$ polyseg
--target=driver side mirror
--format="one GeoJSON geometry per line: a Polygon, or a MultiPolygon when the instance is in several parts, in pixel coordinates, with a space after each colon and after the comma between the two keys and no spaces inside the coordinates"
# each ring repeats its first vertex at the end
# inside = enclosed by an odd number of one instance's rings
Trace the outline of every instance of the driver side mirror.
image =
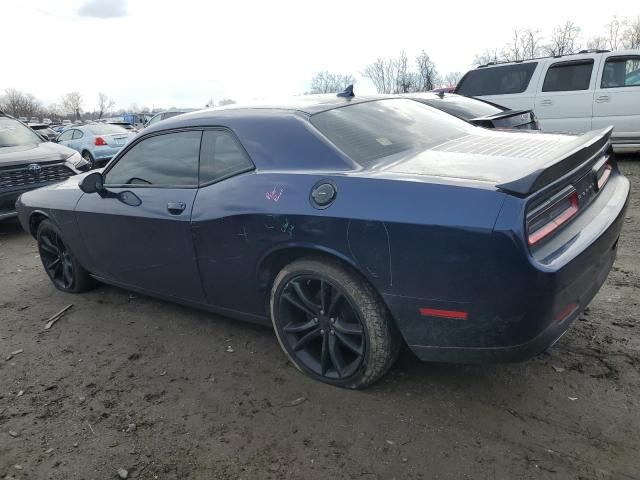
{"type": "Polygon", "coordinates": [[[79,185],[82,192],[90,194],[100,192],[104,190],[104,184],[103,177],[101,172],[93,172],[83,178],[79,185]]]}

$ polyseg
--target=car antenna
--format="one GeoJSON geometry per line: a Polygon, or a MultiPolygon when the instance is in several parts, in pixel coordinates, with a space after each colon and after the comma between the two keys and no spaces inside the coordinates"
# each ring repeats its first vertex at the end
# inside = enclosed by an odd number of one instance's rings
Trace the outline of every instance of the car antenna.
{"type": "Polygon", "coordinates": [[[336,97],[342,97],[347,98],[354,97],[355,95],[353,89],[353,84],[352,84],[348,86],[341,92],[337,93],[336,97]]]}
{"type": "Polygon", "coordinates": [[[440,91],[435,94],[438,95],[441,99],[444,98],[444,91],[440,91]]]}

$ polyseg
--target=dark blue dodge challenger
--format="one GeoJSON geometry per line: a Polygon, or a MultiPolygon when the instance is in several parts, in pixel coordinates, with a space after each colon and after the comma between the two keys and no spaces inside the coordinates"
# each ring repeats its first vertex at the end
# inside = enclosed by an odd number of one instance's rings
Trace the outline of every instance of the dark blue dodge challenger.
{"type": "Polygon", "coordinates": [[[23,194],[17,205],[21,223],[37,240],[44,268],[58,290],[77,293],[91,287],[95,280],[238,318],[273,325],[282,348],[300,370],[318,380],[346,388],[363,388],[381,377],[393,363],[403,341],[421,360],[454,362],[521,360],[546,349],[560,337],[600,289],[614,261],[630,186],[619,170],[609,145],[610,128],[577,136],[485,130],[412,100],[386,97],[350,98],[323,96],[297,99],[289,103],[207,110],[181,115],[148,128],[132,140],[103,170],[71,177],[67,181],[23,194]]]}

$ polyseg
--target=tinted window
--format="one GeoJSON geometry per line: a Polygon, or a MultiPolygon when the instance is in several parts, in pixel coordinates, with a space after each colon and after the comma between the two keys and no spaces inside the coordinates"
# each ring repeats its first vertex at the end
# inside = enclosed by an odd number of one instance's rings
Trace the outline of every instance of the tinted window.
{"type": "Polygon", "coordinates": [[[244,150],[232,134],[225,131],[205,131],[203,134],[200,159],[200,184],[204,184],[210,182],[253,168],[253,164],[244,150]]]}
{"type": "Polygon", "coordinates": [[[121,126],[109,124],[102,124],[98,125],[92,125],[84,128],[93,134],[97,135],[104,134],[108,134],[127,133],[127,131],[123,128],[121,126]]]}
{"type": "Polygon", "coordinates": [[[73,133],[72,139],[78,139],[82,138],[84,134],[79,130],[74,130],[73,133]]]}
{"type": "Polygon", "coordinates": [[[339,148],[352,159],[362,165],[368,165],[376,160],[403,152],[407,153],[421,151],[446,141],[472,132],[474,128],[462,120],[412,100],[394,99],[360,103],[319,113],[311,117],[311,123],[339,148]]]}
{"type": "Polygon", "coordinates": [[[489,116],[503,112],[504,110],[490,104],[482,101],[460,96],[446,96],[442,99],[435,98],[433,99],[419,99],[419,101],[466,120],[470,120],[476,118],[489,116]]]}
{"type": "Polygon", "coordinates": [[[538,62],[525,63],[492,67],[479,68],[468,72],[461,80],[454,92],[467,96],[475,96],[509,94],[521,93],[526,90],[538,62]]]}
{"type": "Polygon", "coordinates": [[[8,147],[32,144],[38,144],[42,142],[42,140],[37,134],[20,122],[8,117],[0,116],[0,147],[8,147]]]}
{"type": "Polygon", "coordinates": [[[68,130],[64,132],[58,137],[58,141],[66,141],[71,139],[73,134],[73,130],[68,130]]]}
{"type": "Polygon", "coordinates": [[[550,66],[545,77],[542,89],[543,92],[588,90],[593,67],[593,60],[587,61],[580,61],[556,63],[550,66]]]}
{"type": "Polygon", "coordinates": [[[606,60],[601,83],[601,88],[608,88],[632,86],[640,86],[640,56],[634,57],[611,57],[606,60]]]}
{"type": "Polygon", "coordinates": [[[105,184],[122,185],[129,184],[167,186],[197,186],[199,150],[202,132],[197,132],[184,132],[165,134],[149,138],[138,143],[125,153],[113,167],[106,174],[105,184]]]}

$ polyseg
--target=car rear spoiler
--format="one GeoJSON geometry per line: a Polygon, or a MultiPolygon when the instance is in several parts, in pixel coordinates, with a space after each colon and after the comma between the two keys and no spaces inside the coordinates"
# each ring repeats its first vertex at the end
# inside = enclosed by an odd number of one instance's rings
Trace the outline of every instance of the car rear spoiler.
{"type": "Polygon", "coordinates": [[[531,119],[531,110],[507,110],[500,112],[485,116],[474,118],[471,120],[472,122],[483,121],[489,121],[497,119],[507,118],[516,116],[521,115],[527,115],[531,119]]]}
{"type": "Polygon", "coordinates": [[[582,141],[575,147],[559,158],[551,159],[546,165],[531,172],[518,179],[497,185],[496,187],[504,191],[521,196],[526,196],[539,190],[571,172],[594,157],[608,147],[613,127],[608,127],[603,129],[591,131],[576,138],[582,141]]]}

